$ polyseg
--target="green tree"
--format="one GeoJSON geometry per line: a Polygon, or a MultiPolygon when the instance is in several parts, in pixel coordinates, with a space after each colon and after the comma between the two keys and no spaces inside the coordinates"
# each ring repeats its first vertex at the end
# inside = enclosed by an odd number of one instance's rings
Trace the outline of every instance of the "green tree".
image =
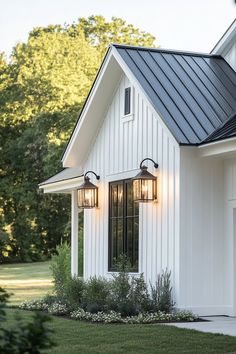
{"type": "Polygon", "coordinates": [[[36,28],[31,31],[26,43],[17,44],[8,63],[2,53],[0,57],[0,207],[0,260],[4,261],[8,259],[25,261],[36,260],[49,255],[54,252],[57,244],[67,239],[70,231],[69,226],[69,197],[65,195],[42,195],[38,189],[38,184],[61,169],[60,158],[99,66],[103,55],[110,42],[115,42],[129,44],[153,46],[155,37],[138,29],[119,18],[114,18],[110,21],[106,21],[102,16],[92,16],[88,18],[79,18],[78,22],[71,25],[51,25],[45,28],[36,28]]]}

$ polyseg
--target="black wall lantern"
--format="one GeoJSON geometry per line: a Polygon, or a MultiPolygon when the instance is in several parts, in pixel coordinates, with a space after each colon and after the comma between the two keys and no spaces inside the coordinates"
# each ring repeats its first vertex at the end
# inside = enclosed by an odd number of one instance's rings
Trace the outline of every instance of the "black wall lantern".
{"type": "Polygon", "coordinates": [[[156,199],[157,199],[157,179],[158,178],[153,175],[147,170],[147,166],[143,165],[144,161],[148,160],[153,162],[155,168],[158,168],[158,164],[154,162],[151,158],[146,158],[141,161],[140,166],[140,170],[141,170],[133,179],[132,177],[133,189],[133,199],[134,201],[143,202],[150,202],[156,199]]]}
{"type": "Polygon", "coordinates": [[[92,171],[87,171],[84,175],[84,183],[80,186],[79,187],[77,191],[78,193],[78,207],[83,209],[90,208],[94,208],[98,206],[98,187],[92,183],[90,182],[90,178],[86,175],[89,173],[93,173],[98,181],[101,178],[97,174],[92,171]]]}

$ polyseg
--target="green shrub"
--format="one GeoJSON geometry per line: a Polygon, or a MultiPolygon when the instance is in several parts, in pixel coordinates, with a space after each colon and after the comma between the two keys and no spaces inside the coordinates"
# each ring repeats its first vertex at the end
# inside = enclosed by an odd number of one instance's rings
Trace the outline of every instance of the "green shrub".
{"type": "Polygon", "coordinates": [[[94,313],[99,311],[103,311],[108,309],[109,298],[110,288],[110,282],[104,278],[95,276],[86,281],[84,285],[84,290],[83,294],[82,307],[87,311],[94,313]]]}
{"type": "Polygon", "coordinates": [[[8,354],[25,353],[32,353],[39,354],[41,351],[41,349],[46,349],[50,348],[56,344],[51,340],[52,330],[47,327],[46,324],[50,319],[49,317],[44,314],[36,313],[33,315],[33,319],[31,322],[23,323],[18,315],[17,319],[17,323],[15,327],[7,328],[3,327],[1,323],[7,321],[5,310],[7,300],[9,296],[1,287],[0,289],[0,353],[8,354]]]}
{"type": "Polygon", "coordinates": [[[56,295],[63,298],[65,295],[65,287],[67,282],[71,277],[71,257],[70,246],[66,243],[63,244],[56,247],[57,254],[52,257],[50,268],[52,272],[54,284],[54,288],[56,295]]]}
{"type": "Polygon", "coordinates": [[[173,310],[174,304],[172,300],[172,293],[171,280],[170,282],[171,276],[171,272],[166,270],[159,274],[156,282],[155,285],[150,284],[151,288],[151,310],[156,311],[161,311],[165,313],[171,313],[173,310]]]}
{"type": "Polygon", "coordinates": [[[66,282],[64,286],[64,292],[63,296],[66,300],[69,303],[73,306],[76,305],[80,305],[82,301],[85,287],[85,282],[80,278],[71,278],[70,276],[70,278],[66,280],[66,282]]]}
{"type": "Polygon", "coordinates": [[[138,313],[142,312],[147,311],[150,309],[150,298],[147,285],[144,279],[144,277],[143,273],[139,276],[132,276],[131,281],[130,295],[131,297],[132,302],[135,306],[136,312],[138,313]]]}

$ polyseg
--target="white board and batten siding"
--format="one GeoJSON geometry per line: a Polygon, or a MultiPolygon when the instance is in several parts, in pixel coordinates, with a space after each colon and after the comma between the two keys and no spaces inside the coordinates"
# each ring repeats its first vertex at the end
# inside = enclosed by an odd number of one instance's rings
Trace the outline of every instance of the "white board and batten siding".
{"type": "Polygon", "coordinates": [[[148,162],[149,171],[158,176],[158,203],[140,204],[139,233],[139,273],[144,273],[146,281],[154,283],[162,269],[168,268],[172,273],[172,280],[176,300],[179,277],[179,189],[179,146],[163,124],[157,114],[139,91],[129,81],[125,74],[120,81],[93,145],[86,160],[84,171],[92,169],[101,176],[100,182],[94,181],[99,187],[99,208],[95,210],[85,210],[84,221],[84,277],[96,276],[111,276],[108,272],[108,212],[109,182],[133,177],[138,173],[141,160],[147,157],[153,158],[159,165],[159,169],[155,170],[152,164],[148,162]],[[132,110],[130,115],[124,117],[124,89],[130,86],[132,90],[132,110]]]}
{"type": "MultiPolygon", "coordinates": [[[[233,268],[232,264],[233,260],[232,253],[233,247],[232,236],[225,227],[225,219],[227,216],[227,204],[229,203],[227,195],[227,191],[232,182],[229,183],[230,176],[228,163],[224,158],[214,157],[199,157],[196,148],[181,148],[180,167],[180,272],[180,307],[191,310],[201,315],[233,315],[233,304],[232,289],[233,279],[232,272],[233,268]]],[[[236,192],[234,192],[235,196],[235,208],[236,206],[236,192]]],[[[235,186],[236,184],[236,172],[235,174],[235,186]]],[[[235,173],[236,171],[236,160],[235,162],[235,173]]]]}
{"type": "Polygon", "coordinates": [[[227,273],[226,274],[226,279],[228,286],[228,302],[232,310],[230,314],[236,316],[236,158],[231,157],[224,161],[224,212],[225,220],[224,227],[225,243],[225,247],[227,251],[228,256],[226,260],[227,273]]]}

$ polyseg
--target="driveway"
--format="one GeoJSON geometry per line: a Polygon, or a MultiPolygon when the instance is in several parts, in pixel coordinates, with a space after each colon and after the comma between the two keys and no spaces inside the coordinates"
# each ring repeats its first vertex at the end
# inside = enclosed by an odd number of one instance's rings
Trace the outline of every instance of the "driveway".
{"type": "Polygon", "coordinates": [[[199,322],[183,323],[178,323],[175,324],[173,323],[167,325],[172,325],[181,328],[192,329],[204,332],[216,333],[220,333],[225,335],[236,336],[236,317],[218,316],[212,316],[208,317],[203,317],[201,318],[208,321],[199,322]]]}

